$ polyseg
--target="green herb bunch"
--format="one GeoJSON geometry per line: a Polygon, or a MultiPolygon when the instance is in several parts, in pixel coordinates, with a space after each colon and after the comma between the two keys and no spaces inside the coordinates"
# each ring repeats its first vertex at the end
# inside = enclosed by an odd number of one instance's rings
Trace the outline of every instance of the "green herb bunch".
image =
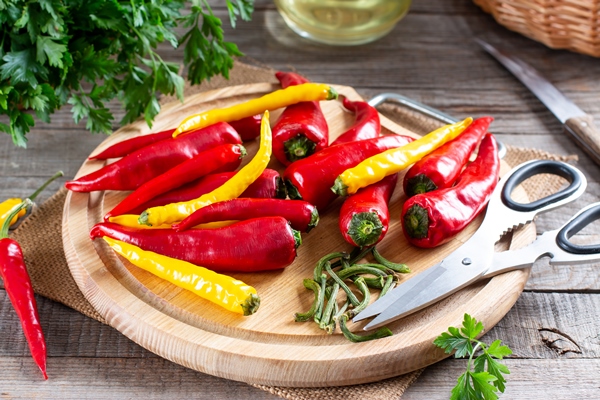
{"type": "MultiPolygon", "coordinates": [[[[70,104],[75,122],[86,120],[86,128],[92,132],[111,133],[114,118],[106,103],[116,98],[124,106],[125,114],[120,124],[132,122],[142,114],[150,127],[160,108],[157,97],[161,94],[176,94],[179,99],[183,99],[184,78],[180,75],[181,65],[164,61],[157,52],[157,46],[165,41],[175,48],[184,44],[184,64],[188,72],[188,80],[195,85],[215,75],[227,76],[233,64],[233,57],[242,55],[236,45],[225,41],[221,20],[215,16],[207,0],[194,0],[188,5],[182,0],[41,0],[37,1],[15,0],[0,0],[0,113],[7,116],[0,124],[0,130],[9,133],[17,146],[26,147],[26,134],[35,123],[32,111],[42,121],[49,122],[51,114],[65,104],[70,104]],[[176,30],[181,27],[185,33],[177,38],[176,30]]],[[[226,0],[230,23],[235,28],[237,19],[250,20],[255,0],[226,0]]]]}
{"type": "Polygon", "coordinates": [[[456,386],[452,389],[451,400],[494,400],[498,398],[497,391],[504,392],[506,380],[502,374],[510,374],[509,368],[497,361],[512,353],[510,348],[501,344],[501,340],[496,340],[489,346],[475,338],[480,335],[484,328],[482,323],[477,321],[469,315],[465,313],[462,328],[449,327],[448,332],[443,333],[435,339],[434,344],[449,353],[455,350],[455,358],[465,357],[468,353],[469,357],[466,372],[459,377],[456,386]],[[473,360],[474,355],[481,349],[481,354],[473,360]]]}

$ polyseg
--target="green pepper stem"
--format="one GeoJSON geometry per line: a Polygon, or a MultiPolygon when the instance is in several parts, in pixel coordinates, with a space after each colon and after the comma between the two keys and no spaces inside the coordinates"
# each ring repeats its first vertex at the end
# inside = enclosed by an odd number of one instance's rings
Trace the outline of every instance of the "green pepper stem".
{"type": "Polygon", "coordinates": [[[138,218],[138,224],[143,225],[151,226],[153,225],[149,223],[149,212],[146,210],[142,212],[138,218]]]}
{"type": "Polygon", "coordinates": [[[285,179],[284,182],[287,194],[288,195],[290,199],[297,200],[303,200],[302,196],[294,185],[289,179],[285,179]]]}
{"type": "Polygon", "coordinates": [[[330,86],[327,94],[326,100],[333,100],[338,98],[339,97],[338,93],[334,88],[330,86]]]}
{"type": "Polygon", "coordinates": [[[354,282],[363,296],[363,300],[353,309],[349,310],[346,314],[347,314],[349,318],[352,318],[366,308],[370,301],[370,292],[364,278],[361,276],[354,280],[354,282]]]}
{"type": "Polygon", "coordinates": [[[314,291],[314,299],[310,309],[304,313],[295,313],[295,322],[305,322],[313,318],[317,309],[320,291],[320,287],[314,280],[310,279],[304,279],[303,284],[305,288],[314,291]]]}
{"type": "Polygon", "coordinates": [[[410,273],[410,269],[408,268],[406,264],[395,263],[388,260],[381,255],[375,247],[371,249],[373,256],[378,263],[396,272],[401,273],[410,273]]]}
{"type": "Polygon", "coordinates": [[[8,237],[8,233],[10,226],[11,221],[18,215],[21,210],[30,206],[34,203],[27,197],[24,201],[16,205],[12,208],[0,229],[0,239],[6,238],[8,237]]]}
{"type": "Polygon", "coordinates": [[[417,194],[420,194],[432,191],[437,189],[437,185],[427,176],[424,174],[418,174],[413,177],[408,179],[406,187],[406,193],[407,197],[411,197],[417,194]]]}
{"type": "Polygon", "coordinates": [[[335,305],[337,301],[337,295],[340,287],[337,282],[332,285],[331,292],[328,298],[327,304],[324,310],[323,315],[319,323],[320,329],[325,329],[331,322],[335,305]]]}
{"type": "Polygon", "coordinates": [[[350,256],[347,253],[343,252],[336,252],[325,255],[321,258],[317,263],[313,273],[314,281],[318,281],[322,275],[322,272],[324,265],[334,258],[346,259],[350,256]]]}
{"type": "Polygon", "coordinates": [[[394,335],[388,327],[383,327],[372,333],[367,335],[357,335],[351,332],[347,327],[346,323],[349,318],[347,314],[342,314],[338,319],[339,326],[342,332],[347,339],[353,342],[363,342],[386,337],[394,335]]]}
{"type": "Polygon", "coordinates": [[[338,176],[335,181],[333,186],[331,188],[332,191],[337,195],[341,196],[345,196],[349,193],[347,193],[348,186],[343,183],[342,179],[338,176]]]}
{"type": "Polygon", "coordinates": [[[317,302],[316,309],[314,316],[314,322],[319,323],[323,315],[324,301],[326,289],[326,285],[327,277],[325,274],[321,274],[319,279],[320,283],[320,287],[319,294],[317,302]]]}
{"type": "Polygon", "coordinates": [[[301,232],[293,229],[291,229],[294,240],[295,248],[298,248],[302,243],[302,239],[301,232]]]}
{"type": "Polygon", "coordinates": [[[369,274],[377,276],[382,276],[384,277],[388,275],[382,268],[371,267],[364,264],[356,264],[350,267],[340,270],[337,275],[342,280],[349,278],[354,275],[363,274],[369,274]]]}
{"type": "Polygon", "coordinates": [[[316,143],[307,138],[304,134],[299,134],[294,137],[288,140],[283,143],[284,147],[284,153],[288,161],[293,162],[307,157],[314,153],[316,148],[316,143]]]}
{"type": "Polygon", "coordinates": [[[388,292],[394,285],[394,276],[392,275],[388,275],[379,296],[380,298],[388,293],[388,292]]]}
{"type": "Polygon", "coordinates": [[[279,199],[285,199],[287,196],[286,186],[284,180],[279,176],[277,177],[276,178],[276,184],[275,182],[276,188],[276,192],[275,197],[279,199]]]}
{"type": "Polygon", "coordinates": [[[361,247],[370,246],[378,242],[382,234],[384,227],[377,213],[375,212],[361,212],[353,215],[350,221],[347,232],[348,236],[352,239],[356,246],[361,247]]]}
{"type": "Polygon", "coordinates": [[[318,211],[316,207],[314,207],[311,211],[311,217],[309,222],[307,228],[306,232],[308,233],[310,230],[318,225],[320,217],[318,211]]]}
{"type": "Polygon", "coordinates": [[[46,187],[56,179],[63,176],[64,175],[63,171],[58,171],[33,193],[29,196],[27,197],[33,201],[46,187]]]}
{"type": "Polygon", "coordinates": [[[242,304],[240,304],[243,310],[243,314],[244,316],[248,316],[254,314],[258,309],[260,305],[260,299],[258,295],[253,293],[251,293],[242,304]]]}
{"type": "Polygon", "coordinates": [[[240,150],[240,154],[239,159],[242,159],[247,155],[247,151],[244,146],[240,145],[238,145],[238,146],[240,150]]]}
{"type": "Polygon", "coordinates": [[[426,238],[428,234],[429,220],[428,213],[426,209],[416,204],[409,208],[404,217],[404,226],[407,233],[411,238],[420,239],[426,238]]]}
{"type": "Polygon", "coordinates": [[[341,288],[345,291],[348,298],[352,305],[357,306],[361,303],[356,296],[346,284],[331,268],[330,262],[326,262],[325,267],[326,271],[328,272],[335,282],[337,282],[341,288]]]}

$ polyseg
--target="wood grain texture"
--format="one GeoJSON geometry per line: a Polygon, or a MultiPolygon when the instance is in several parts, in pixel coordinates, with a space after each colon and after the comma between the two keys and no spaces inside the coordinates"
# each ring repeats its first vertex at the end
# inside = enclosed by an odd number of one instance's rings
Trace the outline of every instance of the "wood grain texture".
{"type": "MultiPolygon", "coordinates": [[[[597,59],[570,52],[552,50],[502,27],[469,0],[415,0],[408,15],[386,38],[369,45],[345,48],[334,48],[313,44],[290,34],[280,33],[276,39],[267,27],[267,18],[277,17],[272,0],[258,0],[252,22],[240,22],[234,31],[224,22],[226,39],[235,42],[246,55],[242,61],[284,70],[296,70],[313,80],[352,86],[366,99],[384,91],[395,91],[459,117],[489,115],[495,118],[492,129],[504,143],[525,148],[538,148],[554,154],[578,156],[577,167],[583,170],[589,181],[587,192],[576,203],[540,217],[536,222],[538,232],[557,227],[582,206],[600,200],[600,170],[563,132],[560,124],[547,109],[512,76],[471,41],[476,35],[514,49],[522,59],[540,71],[583,110],[600,120],[600,64],[597,59]]],[[[186,396],[196,388],[193,398],[276,398],[245,384],[195,372],[165,360],[161,365],[128,362],[130,357],[156,357],[109,326],[103,325],[50,300],[39,298],[40,313],[49,348],[50,381],[42,383],[27,352],[19,323],[6,296],[0,295],[0,366],[0,394],[10,398],[125,398],[138,399],[186,396]],[[133,380],[124,369],[118,375],[111,372],[120,365],[135,366],[141,373],[133,380]],[[93,382],[88,391],[80,382],[93,382]],[[53,379],[55,370],[61,379],[53,379]]],[[[543,342],[536,329],[510,329],[513,325],[502,325],[508,317],[517,326],[559,328],[571,334],[588,321],[579,317],[597,311],[600,284],[597,265],[548,268],[535,265],[526,287],[526,291],[504,319],[485,336],[508,340],[517,354],[526,354],[529,348],[541,349],[543,342]],[[551,310],[540,314],[545,293],[556,296],[551,310]],[[539,299],[535,307],[523,298],[539,299]],[[588,296],[597,300],[580,300],[580,296],[588,296]]],[[[72,121],[70,105],[53,114],[51,124],[38,122],[29,134],[28,149],[15,149],[7,134],[0,134],[0,191],[3,196],[27,196],[51,173],[59,169],[65,170],[65,179],[73,177],[87,155],[106,138],[102,135],[93,135],[72,121]]],[[[502,399],[599,398],[597,380],[599,368],[596,358],[563,360],[544,350],[536,352],[542,359],[516,358],[508,361],[513,373],[508,379],[508,390],[502,399]],[[524,372],[516,379],[516,368],[524,372]]],[[[426,399],[445,399],[464,365],[460,359],[455,369],[447,366],[455,360],[447,360],[428,368],[404,397],[426,399]]],[[[160,52],[169,61],[182,62],[182,51],[162,46],[160,52]]],[[[212,0],[216,14],[221,17],[226,15],[224,2],[212,0]]],[[[123,115],[123,111],[116,102],[109,105],[117,122],[123,115]]],[[[63,181],[55,184],[39,198],[48,198],[63,181]]]]}
{"type": "MultiPolygon", "coordinates": [[[[313,296],[302,287],[301,281],[310,275],[315,264],[323,255],[350,248],[341,238],[338,227],[339,202],[321,213],[319,225],[305,237],[295,262],[282,271],[232,275],[256,288],[261,298],[261,308],[257,314],[246,318],[222,310],[216,306],[134,267],[118,257],[101,241],[91,242],[87,233],[126,193],[107,191],[87,193],[69,193],[66,200],[63,221],[63,241],[69,267],[82,293],[110,325],[152,352],[191,368],[217,376],[256,384],[303,387],[335,386],[376,381],[416,370],[444,358],[445,354],[431,344],[436,334],[450,325],[460,324],[464,311],[475,315],[491,328],[514,304],[527,279],[529,271],[517,271],[476,284],[432,307],[388,326],[396,333],[393,337],[365,343],[350,343],[341,334],[327,335],[311,323],[301,324],[293,322],[294,313],[308,309],[313,296]]],[[[174,126],[193,109],[197,111],[228,106],[273,90],[276,86],[269,84],[254,84],[219,89],[189,97],[183,105],[176,102],[164,106],[153,128],[160,131],[174,126]]],[[[415,274],[424,270],[448,254],[472,234],[478,223],[474,223],[453,241],[432,251],[415,249],[404,240],[399,220],[393,219],[386,237],[378,247],[387,259],[408,264],[415,274]]],[[[352,123],[352,116],[343,112],[340,102],[321,102],[328,124],[332,141],[352,123]]],[[[100,145],[94,153],[119,140],[144,133],[145,124],[137,123],[123,128],[100,145]]],[[[513,244],[522,245],[533,240],[534,228],[513,236],[513,244]]],[[[383,117],[383,133],[411,134],[383,117]]],[[[399,189],[391,201],[391,215],[399,215],[403,195],[399,189]]],[[[100,167],[104,163],[91,160],[83,165],[77,176],[86,174],[100,167]]],[[[336,86],[337,91],[349,99],[360,99],[350,87],[336,86]]],[[[256,151],[256,142],[247,145],[249,160],[256,151]]],[[[274,160],[270,166],[283,172],[283,166],[274,160]]],[[[351,327],[358,332],[366,322],[351,327]]]]}

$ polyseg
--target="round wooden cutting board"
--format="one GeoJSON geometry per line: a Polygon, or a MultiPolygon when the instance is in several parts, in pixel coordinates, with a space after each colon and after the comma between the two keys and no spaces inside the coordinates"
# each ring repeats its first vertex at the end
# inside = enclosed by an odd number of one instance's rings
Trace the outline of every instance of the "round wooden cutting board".
{"type": "MultiPolygon", "coordinates": [[[[101,240],[91,241],[88,234],[94,224],[101,221],[103,215],[125,197],[126,193],[107,191],[88,193],[69,192],[65,203],[63,221],[63,243],[71,273],[84,295],[109,324],[143,347],[169,360],[199,371],[224,378],[257,384],[298,387],[338,386],[371,382],[399,375],[429,365],[448,356],[432,344],[433,340],[450,326],[460,326],[465,312],[483,322],[487,332],[503,317],[517,300],[529,275],[529,269],[507,273],[473,285],[430,307],[389,325],[394,335],[387,338],[361,343],[351,343],[338,331],[328,335],[313,322],[294,323],[294,313],[308,310],[314,294],[303,287],[302,279],[310,277],[317,260],[328,253],[353,250],[342,238],[338,228],[339,200],[322,213],[319,225],[304,237],[296,260],[282,271],[230,274],[256,288],[261,298],[261,307],[255,315],[244,317],[230,312],[137,268],[118,256],[101,240]]],[[[400,210],[405,197],[399,184],[391,202],[391,222],[389,232],[377,249],[391,261],[407,263],[412,272],[403,279],[408,279],[438,262],[465,241],[480,224],[481,217],[471,224],[459,237],[434,250],[418,249],[409,245],[403,236],[399,220],[400,210]]],[[[164,106],[153,127],[154,132],[174,127],[187,115],[211,108],[226,106],[276,90],[277,86],[265,83],[231,87],[198,94],[187,98],[184,104],[177,102],[164,106]]],[[[329,124],[331,140],[340,135],[353,123],[354,116],[344,110],[339,100],[320,102],[329,124]]],[[[150,132],[143,120],[122,128],[100,145],[93,154],[121,140],[150,132]]],[[[536,237],[531,225],[498,242],[497,249],[515,248],[530,242],[536,237]]],[[[382,132],[417,136],[382,116],[382,132]]],[[[77,178],[99,168],[104,162],[86,160],[78,172],[77,178]]],[[[335,86],[339,93],[353,100],[362,99],[351,87],[335,86]]],[[[244,143],[248,151],[247,162],[257,149],[257,143],[244,143]]],[[[360,333],[365,323],[350,325],[351,330],[360,333]]],[[[283,167],[273,158],[270,167],[283,171],[283,167]]],[[[271,123],[275,121],[279,113],[272,112],[271,123]]]]}

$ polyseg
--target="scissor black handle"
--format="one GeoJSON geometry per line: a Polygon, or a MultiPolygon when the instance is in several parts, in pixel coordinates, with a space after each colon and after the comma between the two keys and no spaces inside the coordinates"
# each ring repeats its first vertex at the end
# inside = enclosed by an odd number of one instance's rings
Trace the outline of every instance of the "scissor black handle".
{"type": "Polygon", "coordinates": [[[514,210],[524,212],[534,211],[553,203],[557,202],[570,196],[579,189],[582,183],[580,176],[574,168],[567,164],[550,160],[538,160],[525,165],[513,173],[506,182],[502,190],[501,197],[504,204],[508,207],[514,210]],[[528,203],[518,203],[511,198],[512,191],[521,183],[532,176],[545,173],[561,176],[570,182],[569,186],[557,192],[538,200],[528,203]]]}
{"type": "Polygon", "coordinates": [[[586,210],[575,217],[564,226],[558,233],[556,239],[557,245],[563,250],[573,254],[600,254],[600,244],[586,245],[578,245],[571,243],[568,239],[596,220],[600,219],[600,202],[598,204],[586,210]]]}

